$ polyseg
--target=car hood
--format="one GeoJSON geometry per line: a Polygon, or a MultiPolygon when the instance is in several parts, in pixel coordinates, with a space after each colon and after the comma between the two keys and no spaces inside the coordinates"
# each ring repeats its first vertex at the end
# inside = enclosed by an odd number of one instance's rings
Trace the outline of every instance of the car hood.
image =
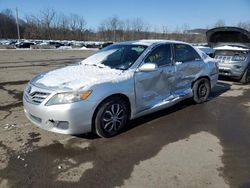
{"type": "Polygon", "coordinates": [[[219,28],[215,28],[208,30],[206,33],[208,45],[212,47],[223,45],[228,45],[245,47],[250,48],[250,33],[246,30],[240,28],[234,27],[217,27],[219,28]]]}
{"type": "Polygon", "coordinates": [[[94,64],[79,64],[75,65],[72,65],[52,70],[41,74],[32,79],[31,83],[39,87],[44,87],[53,89],[68,90],[76,90],[82,88],[88,88],[96,84],[107,83],[109,82],[114,83],[120,82],[128,79],[133,76],[133,72],[129,70],[124,71],[122,70],[112,69],[106,66],[102,66],[94,64]]]}

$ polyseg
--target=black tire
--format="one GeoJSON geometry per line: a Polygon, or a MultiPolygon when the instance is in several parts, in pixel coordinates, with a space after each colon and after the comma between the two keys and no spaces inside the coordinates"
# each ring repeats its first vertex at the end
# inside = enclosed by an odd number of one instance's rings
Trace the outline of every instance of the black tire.
{"type": "Polygon", "coordinates": [[[94,130],[97,135],[101,137],[108,138],[112,137],[122,132],[126,125],[128,118],[129,111],[128,106],[124,100],[119,97],[113,97],[106,100],[101,104],[97,110],[96,117],[95,115],[94,122],[94,126],[95,130],[94,130]]]}
{"type": "Polygon", "coordinates": [[[245,71],[241,79],[240,78],[240,83],[245,84],[249,82],[250,82],[250,65],[245,71]]]}
{"type": "Polygon", "coordinates": [[[211,91],[211,87],[210,82],[207,78],[200,78],[202,79],[198,79],[193,85],[193,101],[198,104],[203,103],[207,100],[209,96],[211,91]]]}

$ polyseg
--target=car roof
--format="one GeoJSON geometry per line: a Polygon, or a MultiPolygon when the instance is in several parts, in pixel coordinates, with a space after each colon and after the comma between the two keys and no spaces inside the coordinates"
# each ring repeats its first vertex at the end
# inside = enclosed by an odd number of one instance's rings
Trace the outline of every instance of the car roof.
{"type": "Polygon", "coordinates": [[[189,44],[181,41],[167,40],[136,40],[134,41],[129,41],[116,43],[116,44],[131,45],[141,45],[150,46],[159,44],[168,43],[172,43],[185,44],[189,44]]]}

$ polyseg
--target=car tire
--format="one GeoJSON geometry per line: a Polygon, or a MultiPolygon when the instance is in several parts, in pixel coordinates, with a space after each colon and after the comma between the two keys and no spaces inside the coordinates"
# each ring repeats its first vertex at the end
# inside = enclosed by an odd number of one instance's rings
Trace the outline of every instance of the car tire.
{"type": "Polygon", "coordinates": [[[95,129],[95,133],[99,136],[105,138],[109,138],[114,136],[122,132],[126,125],[128,118],[129,111],[128,106],[124,100],[119,97],[111,97],[113,98],[109,98],[102,103],[101,104],[97,110],[97,111],[96,115],[94,119],[95,129]]]}
{"type": "Polygon", "coordinates": [[[249,82],[250,82],[250,65],[245,71],[241,79],[240,78],[240,83],[245,84],[249,82]]]}
{"type": "Polygon", "coordinates": [[[193,101],[198,104],[203,103],[207,100],[209,96],[211,91],[211,87],[210,82],[207,78],[200,78],[202,79],[198,79],[193,85],[193,89],[192,87],[193,93],[193,101]]]}

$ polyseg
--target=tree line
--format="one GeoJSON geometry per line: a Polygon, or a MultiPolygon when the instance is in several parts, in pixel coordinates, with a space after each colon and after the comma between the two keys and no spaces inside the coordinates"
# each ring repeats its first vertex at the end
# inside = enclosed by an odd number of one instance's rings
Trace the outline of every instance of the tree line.
{"type": "MultiPolygon", "coordinates": [[[[21,38],[32,39],[42,39],[65,40],[94,41],[121,41],[141,39],[165,39],[178,40],[195,43],[199,43],[206,42],[205,29],[198,33],[193,33],[189,32],[189,26],[185,24],[179,27],[177,26],[174,32],[169,32],[168,27],[163,25],[161,29],[152,29],[152,26],[140,18],[130,19],[123,20],[116,16],[111,17],[103,20],[95,30],[88,28],[86,21],[82,16],[75,14],[66,15],[62,13],[58,13],[53,9],[45,9],[37,15],[28,15],[23,18],[18,20],[21,38]]],[[[17,38],[17,34],[16,17],[10,9],[6,9],[0,12],[0,38],[17,38]]],[[[240,27],[249,30],[250,30],[250,21],[248,22],[241,22],[236,25],[240,27]]],[[[213,27],[224,26],[225,22],[222,20],[218,20],[213,27]]]]}

